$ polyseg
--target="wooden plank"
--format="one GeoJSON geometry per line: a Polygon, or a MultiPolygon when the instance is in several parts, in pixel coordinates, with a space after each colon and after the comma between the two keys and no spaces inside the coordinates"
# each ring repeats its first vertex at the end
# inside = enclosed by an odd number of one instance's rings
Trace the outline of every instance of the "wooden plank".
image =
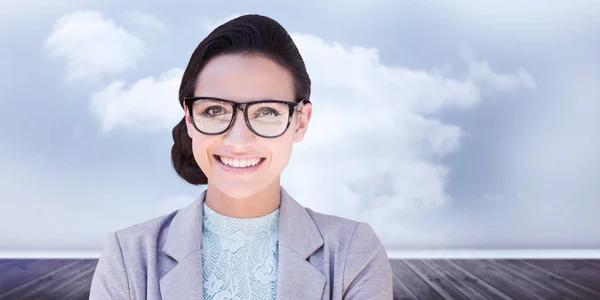
{"type": "MultiPolygon", "coordinates": [[[[4,274],[5,271],[3,270],[7,270],[10,268],[12,268],[20,262],[18,260],[8,259],[0,259],[0,274],[4,274]]],[[[0,281],[0,291],[2,287],[2,284],[0,281]]]]}
{"type": "Polygon", "coordinates": [[[1,274],[2,280],[0,280],[0,297],[4,291],[5,292],[11,290],[32,280],[42,277],[60,267],[64,266],[69,260],[60,260],[56,259],[51,260],[47,259],[42,260],[34,259],[24,259],[22,260],[13,260],[14,264],[10,264],[7,268],[3,268],[1,274]]]}
{"type": "Polygon", "coordinates": [[[501,291],[484,280],[483,280],[452,262],[451,260],[436,260],[437,265],[438,264],[447,271],[453,274],[457,277],[468,283],[472,286],[487,298],[492,299],[511,300],[513,299],[501,291]]]}
{"type": "Polygon", "coordinates": [[[530,259],[524,261],[542,268],[558,276],[566,278],[590,289],[597,292],[600,292],[600,265],[596,266],[592,260],[558,260],[550,259],[538,260],[530,259]]]}
{"type": "Polygon", "coordinates": [[[60,299],[71,300],[88,300],[89,298],[90,290],[89,286],[87,287],[81,287],[77,289],[72,290],[71,292],[67,294],[62,298],[60,299]]]}
{"type": "Polygon", "coordinates": [[[539,293],[546,298],[557,299],[564,299],[583,300],[587,299],[580,295],[562,287],[560,283],[550,281],[549,279],[527,270],[512,267],[512,264],[518,260],[513,259],[508,260],[502,260],[490,261],[490,263],[494,264],[499,268],[503,269],[515,276],[515,280],[524,280],[535,286],[540,288],[544,292],[539,293]]]}
{"type": "Polygon", "coordinates": [[[529,285],[534,289],[536,289],[536,293],[547,299],[580,299],[579,295],[564,290],[559,287],[540,278],[531,273],[518,269],[513,269],[506,266],[516,259],[507,259],[505,260],[487,260],[487,262],[496,266],[499,268],[504,270],[514,276],[514,281],[522,282],[529,285]]]}
{"type": "Polygon", "coordinates": [[[479,292],[467,282],[457,277],[451,272],[438,263],[436,262],[439,260],[421,260],[421,262],[429,268],[435,275],[440,277],[443,281],[447,282],[452,288],[462,295],[467,299],[487,299],[489,298],[479,292]]]}
{"type": "Polygon", "coordinates": [[[451,261],[454,263],[500,290],[505,294],[514,299],[519,299],[546,300],[550,298],[542,296],[544,295],[549,295],[548,291],[546,291],[521,279],[515,278],[515,276],[501,269],[487,261],[483,260],[463,259],[459,259],[451,261]]]}
{"type": "Polygon", "coordinates": [[[393,300],[418,300],[417,296],[410,291],[410,290],[400,279],[395,273],[393,276],[393,300]]]}
{"type": "Polygon", "coordinates": [[[592,259],[590,259],[584,260],[585,263],[591,265],[593,267],[600,269],[600,260],[598,259],[590,260],[592,259]]]}
{"type": "MultiPolygon", "coordinates": [[[[9,286],[10,289],[5,291],[3,294],[0,294],[0,299],[3,299],[5,297],[11,299],[20,299],[24,298],[23,296],[30,292],[29,290],[38,286],[46,284],[52,281],[54,276],[60,276],[64,271],[68,272],[73,269],[77,269],[80,264],[81,266],[81,261],[77,260],[67,260],[67,262],[63,261],[63,265],[57,268],[38,277],[30,278],[12,286],[13,287],[9,286]]],[[[40,260],[42,263],[46,260],[40,260]]]]}
{"type": "MultiPolygon", "coordinates": [[[[589,260],[459,260],[445,260],[441,259],[431,260],[403,260],[391,259],[394,276],[394,300],[442,299],[600,299],[600,262],[589,260]]],[[[88,299],[90,285],[98,259],[77,260],[73,259],[44,259],[40,260],[30,259],[2,259],[0,265],[0,299],[27,299],[35,297],[39,299],[88,299]]]]}
{"type": "Polygon", "coordinates": [[[590,289],[580,285],[561,276],[556,275],[540,267],[528,263],[522,260],[505,260],[500,264],[508,268],[512,268],[514,272],[526,275],[531,280],[536,280],[541,285],[543,285],[555,291],[559,295],[563,295],[569,299],[580,299],[584,300],[589,299],[600,299],[600,292],[596,292],[590,289]]]}
{"type": "Polygon", "coordinates": [[[415,295],[417,299],[438,300],[443,300],[443,298],[428,284],[424,281],[405,264],[407,260],[393,259],[390,261],[394,274],[398,277],[400,281],[404,283],[407,288],[415,295]]]}
{"type": "Polygon", "coordinates": [[[96,265],[96,262],[88,262],[88,264],[82,268],[85,268],[71,279],[53,288],[52,295],[57,295],[53,298],[60,299],[83,299],[83,295],[86,293],[89,293],[90,286],[95,269],[96,265]]]}
{"type": "Polygon", "coordinates": [[[437,293],[441,295],[443,299],[461,299],[468,300],[465,296],[452,287],[453,286],[439,276],[438,276],[428,268],[422,261],[418,260],[412,260],[410,261],[406,261],[407,266],[409,266],[419,277],[430,285],[437,293]]]}
{"type": "Polygon", "coordinates": [[[62,299],[61,294],[66,294],[70,289],[74,288],[73,284],[78,279],[94,271],[95,265],[87,261],[83,260],[78,262],[78,264],[72,268],[66,269],[52,277],[51,280],[46,281],[42,284],[37,285],[21,293],[20,297],[25,298],[32,298],[37,297],[58,299],[62,299]]]}

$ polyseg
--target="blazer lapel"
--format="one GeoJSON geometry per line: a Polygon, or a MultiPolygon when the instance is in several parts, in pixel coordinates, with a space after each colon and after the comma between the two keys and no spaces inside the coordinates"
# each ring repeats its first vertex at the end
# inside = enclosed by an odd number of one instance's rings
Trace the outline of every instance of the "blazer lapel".
{"type": "Polygon", "coordinates": [[[195,202],[178,211],[174,217],[169,228],[163,248],[164,253],[175,260],[177,263],[166,275],[161,278],[159,283],[161,296],[164,300],[193,300],[203,299],[203,276],[201,243],[202,233],[202,225],[203,207],[206,191],[204,191],[195,202]]]}
{"type": "MultiPolygon", "coordinates": [[[[323,246],[322,236],[307,211],[281,188],[281,196],[279,230],[279,252],[277,300],[322,299],[327,277],[311,265],[308,259],[313,253],[323,246]]],[[[175,260],[177,264],[164,276],[160,280],[160,289],[162,300],[197,300],[203,298],[203,286],[202,255],[201,246],[203,206],[206,190],[193,203],[177,212],[170,225],[163,248],[164,253],[175,260]]]]}
{"type": "Polygon", "coordinates": [[[285,190],[281,187],[281,197],[279,229],[279,250],[278,281],[277,300],[300,299],[322,299],[326,282],[326,277],[313,266],[307,259],[316,251],[323,246],[323,240],[319,231],[305,208],[288,195],[285,190]]]}

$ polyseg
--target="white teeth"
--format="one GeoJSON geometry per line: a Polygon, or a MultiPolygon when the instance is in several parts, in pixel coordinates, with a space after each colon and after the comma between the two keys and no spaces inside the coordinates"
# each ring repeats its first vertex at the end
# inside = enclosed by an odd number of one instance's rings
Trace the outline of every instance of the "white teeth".
{"type": "Polygon", "coordinates": [[[261,159],[259,158],[239,159],[233,159],[225,157],[219,156],[218,155],[219,160],[225,164],[232,167],[239,168],[244,168],[254,166],[259,163],[261,159]]]}

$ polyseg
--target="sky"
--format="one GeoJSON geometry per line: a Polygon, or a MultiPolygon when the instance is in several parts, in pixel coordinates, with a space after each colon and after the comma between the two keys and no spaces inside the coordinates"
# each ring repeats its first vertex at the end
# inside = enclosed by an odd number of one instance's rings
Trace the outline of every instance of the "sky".
{"type": "Polygon", "coordinates": [[[234,17],[253,12],[274,18],[290,32],[304,59],[313,83],[313,117],[305,140],[294,147],[292,158],[282,177],[282,185],[299,203],[316,211],[370,223],[388,250],[420,249],[600,249],[600,156],[596,155],[600,147],[600,55],[600,2],[580,0],[562,1],[363,1],[306,1],[301,3],[220,1],[132,1],[100,0],[21,1],[7,0],[0,5],[0,141],[0,251],[98,251],[108,233],[168,213],[193,201],[203,188],[188,185],[176,175],[170,164],[171,128],[184,116],[176,98],[181,76],[194,48],[213,28],[234,17]]]}

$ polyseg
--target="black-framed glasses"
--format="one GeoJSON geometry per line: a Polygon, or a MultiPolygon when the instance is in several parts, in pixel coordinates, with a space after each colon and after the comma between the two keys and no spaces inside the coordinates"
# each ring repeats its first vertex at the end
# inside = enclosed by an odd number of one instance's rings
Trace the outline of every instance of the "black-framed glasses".
{"type": "Polygon", "coordinates": [[[278,100],[264,100],[240,103],[229,100],[211,97],[185,97],[184,102],[187,107],[195,129],[204,134],[211,135],[217,135],[228,131],[235,121],[238,109],[243,111],[245,122],[250,131],[261,137],[268,138],[275,138],[284,134],[291,123],[294,111],[301,111],[303,103],[311,103],[307,100],[302,100],[298,102],[293,102],[278,100]]]}

